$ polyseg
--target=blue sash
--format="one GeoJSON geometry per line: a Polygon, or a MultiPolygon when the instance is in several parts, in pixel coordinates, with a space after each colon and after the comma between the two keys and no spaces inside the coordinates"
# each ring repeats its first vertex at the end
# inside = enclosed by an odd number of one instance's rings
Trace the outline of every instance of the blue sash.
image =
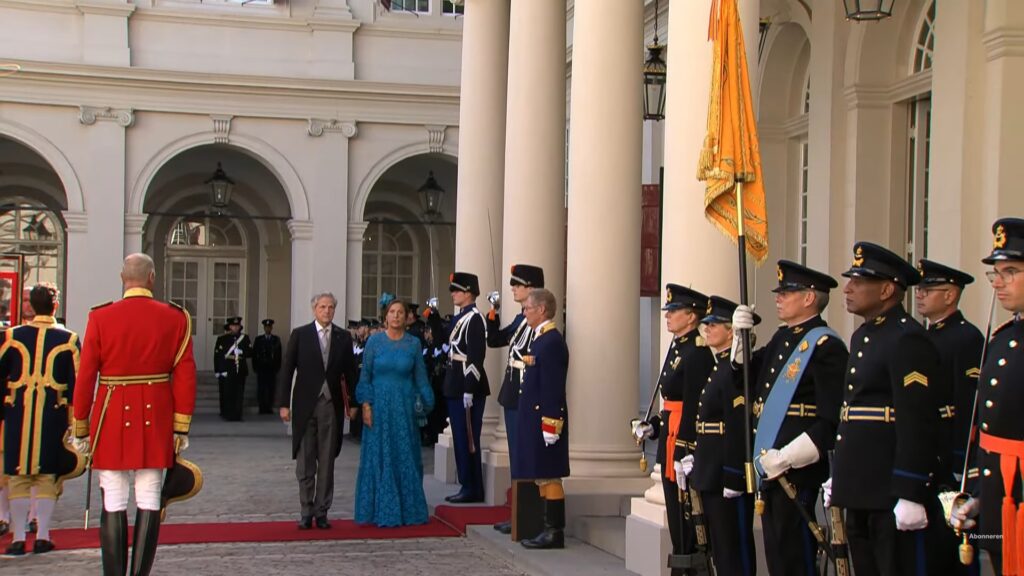
{"type": "Polygon", "coordinates": [[[762,452],[773,448],[777,436],[787,413],[798,384],[821,337],[827,335],[839,339],[838,334],[826,326],[820,326],[809,331],[792,352],[782,371],[776,375],[776,379],[765,402],[758,421],[754,444],[753,462],[757,472],[756,479],[759,487],[765,472],[760,466],[758,457],[762,452]]]}

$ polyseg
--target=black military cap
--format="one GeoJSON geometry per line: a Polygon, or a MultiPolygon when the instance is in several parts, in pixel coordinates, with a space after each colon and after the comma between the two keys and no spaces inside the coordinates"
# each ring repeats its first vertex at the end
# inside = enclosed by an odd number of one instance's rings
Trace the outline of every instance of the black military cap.
{"type": "Polygon", "coordinates": [[[458,291],[469,292],[479,296],[480,292],[478,277],[474,274],[463,272],[455,272],[450,275],[450,284],[449,288],[450,292],[458,291]]]}
{"type": "MultiPolygon", "coordinates": [[[[731,323],[733,314],[738,306],[738,304],[732,301],[719,296],[710,296],[705,312],[705,317],[700,321],[705,324],[718,323],[731,323]]],[[[753,313],[754,324],[757,325],[761,322],[760,316],[753,313]]]]}
{"type": "Polygon", "coordinates": [[[223,330],[226,331],[230,329],[230,323],[226,322],[225,323],[223,326],[223,330]]]}
{"type": "Polygon", "coordinates": [[[373,321],[372,319],[368,318],[362,318],[359,322],[359,326],[364,327],[370,327],[373,321]]]}
{"type": "Polygon", "coordinates": [[[670,283],[666,285],[666,299],[662,310],[675,310],[685,308],[692,308],[699,314],[703,313],[706,309],[708,304],[708,297],[703,294],[689,288],[670,283]]]}
{"type": "Polygon", "coordinates": [[[233,316],[235,317],[228,317],[226,320],[226,324],[229,325],[237,324],[240,325],[242,324],[242,317],[238,316],[233,316]]]}
{"type": "Polygon", "coordinates": [[[891,251],[881,246],[868,242],[857,242],[854,247],[854,259],[850,269],[843,273],[843,277],[866,277],[893,281],[904,288],[915,285],[920,281],[921,277],[917,270],[905,260],[891,251]]]}
{"type": "Polygon", "coordinates": [[[408,309],[411,313],[416,314],[418,310],[419,304],[417,303],[407,303],[407,307],[408,309]]]}
{"type": "Polygon", "coordinates": [[[918,265],[918,270],[921,277],[920,283],[924,285],[929,285],[952,284],[962,288],[974,281],[974,277],[964,272],[927,259],[920,259],[918,265]]]}
{"type": "Polygon", "coordinates": [[[273,319],[266,319],[262,320],[261,324],[264,326],[273,326],[275,322],[273,319]]]}
{"type": "Polygon", "coordinates": [[[991,265],[999,261],[1013,260],[1017,261],[1024,260],[1024,219],[1018,218],[1003,218],[996,221],[993,225],[993,249],[990,255],[982,260],[983,263],[991,265]]]}
{"type": "Polygon", "coordinates": [[[353,329],[358,328],[359,324],[360,326],[360,321],[354,320],[348,320],[347,323],[346,328],[349,329],[353,329]]]}
{"type": "Polygon", "coordinates": [[[511,267],[511,274],[510,285],[513,286],[519,285],[534,288],[544,288],[544,278],[543,269],[539,267],[525,264],[516,264],[511,267]]]}
{"type": "Polygon", "coordinates": [[[201,469],[192,462],[177,454],[173,466],[166,472],[161,491],[161,508],[162,512],[172,503],[188,499],[194,496],[203,488],[203,475],[201,469]]]}
{"type": "Polygon", "coordinates": [[[797,263],[784,259],[777,262],[777,273],[779,286],[771,291],[775,293],[806,290],[812,290],[827,292],[838,286],[837,281],[827,274],[822,273],[797,263]]]}

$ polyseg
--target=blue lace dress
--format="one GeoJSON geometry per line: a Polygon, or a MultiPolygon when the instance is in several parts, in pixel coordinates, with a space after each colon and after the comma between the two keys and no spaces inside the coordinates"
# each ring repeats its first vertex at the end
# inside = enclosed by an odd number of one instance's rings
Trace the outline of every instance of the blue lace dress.
{"type": "Polygon", "coordinates": [[[362,371],[356,391],[356,402],[372,404],[372,426],[363,428],[359,468],[355,497],[355,520],[359,523],[387,527],[427,523],[428,511],[422,483],[423,475],[419,434],[414,407],[418,395],[424,410],[428,412],[433,407],[434,399],[423,359],[420,341],[407,333],[399,340],[392,340],[383,332],[372,336],[365,346],[362,371]]]}

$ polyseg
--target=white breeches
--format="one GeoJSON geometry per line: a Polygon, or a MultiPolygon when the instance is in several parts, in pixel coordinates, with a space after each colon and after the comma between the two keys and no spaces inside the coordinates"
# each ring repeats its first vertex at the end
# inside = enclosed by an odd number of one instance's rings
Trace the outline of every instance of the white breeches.
{"type": "Polygon", "coordinates": [[[99,477],[99,484],[103,492],[104,510],[114,512],[127,510],[129,495],[129,474],[133,472],[135,477],[135,495],[137,508],[153,511],[160,509],[160,500],[164,469],[140,469],[135,471],[117,470],[97,470],[99,477]]]}

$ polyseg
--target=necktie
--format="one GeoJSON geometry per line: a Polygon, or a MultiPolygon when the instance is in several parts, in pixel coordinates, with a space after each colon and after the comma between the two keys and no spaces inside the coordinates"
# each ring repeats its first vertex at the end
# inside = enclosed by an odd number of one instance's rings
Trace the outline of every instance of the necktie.
{"type": "Polygon", "coordinates": [[[330,347],[330,333],[329,328],[321,328],[320,339],[323,361],[326,368],[328,362],[330,347]]]}

